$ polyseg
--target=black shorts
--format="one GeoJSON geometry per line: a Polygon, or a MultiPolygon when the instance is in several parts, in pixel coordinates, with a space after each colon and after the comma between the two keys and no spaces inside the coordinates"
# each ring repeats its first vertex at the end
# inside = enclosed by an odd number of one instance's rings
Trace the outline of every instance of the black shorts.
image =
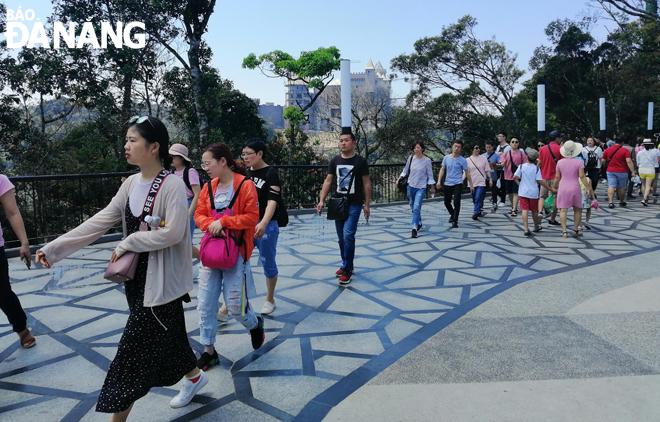
{"type": "Polygon", "coordinates": [[[655,169],[655,173],[658,174],[660,173],[660,167],[656,167],[655,169]]]}
{"type": "Polygon", "coordinates": [[[506,189],[506,193],[509,194],[518,194],[519,186],[515,181],[516,180],[507,180],[505,181],[506,189]]]}

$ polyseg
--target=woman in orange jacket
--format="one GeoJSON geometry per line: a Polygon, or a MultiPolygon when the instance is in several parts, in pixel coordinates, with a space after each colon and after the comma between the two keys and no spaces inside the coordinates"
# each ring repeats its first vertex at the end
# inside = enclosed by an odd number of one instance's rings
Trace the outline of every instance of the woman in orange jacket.
{"type": "MultiPolygon", "coordinates": [[[[256,294],[249,263],[254,246],[255,227],[259,220],[259,209],[256,189],[252,181],[246,177],[245,168],[236,162],[228,146],[220,143],[209,146],[202,156],[202,167],[212,179],[211,186],[216,212],[228,208],[236,192],[239,192],[231,209],[231,215],[225,215],[216,220],[213,215],[207,183],[202,188],[194,218],[197,225],[202,231],[207,231],[210,236],[227,238],[228,243],[235,240],[229,236],[229,230],[233,231],[240,252],[236,263],[230,268],[210,268],[200,265],[198,280],[198,310],[200,314],[200,341],[204,346],[204,352],[198,361],[198,367],[204,370],[219,363],[218,355],[214,347],[218,323],[219,297],[222,292],[231,317],[239,321],[250,332],[253,349],[260,348],[265,338],[262,317],[255,314],[247,296],[256,294]]],[[[204,247],[211,247],[202,243],[199,254],[204,256],[204,247]]]]}

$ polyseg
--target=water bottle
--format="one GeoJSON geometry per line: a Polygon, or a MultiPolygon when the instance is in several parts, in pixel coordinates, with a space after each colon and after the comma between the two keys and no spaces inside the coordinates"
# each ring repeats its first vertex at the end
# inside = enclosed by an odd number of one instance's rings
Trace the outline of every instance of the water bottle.
{"type": "Polygon", "coordinates": [[[161,222],[161,218],[157,216],[153,216],[147,215],[144,220],[149,226],[153,228],[157,228],[159,227],[161,222]]]}

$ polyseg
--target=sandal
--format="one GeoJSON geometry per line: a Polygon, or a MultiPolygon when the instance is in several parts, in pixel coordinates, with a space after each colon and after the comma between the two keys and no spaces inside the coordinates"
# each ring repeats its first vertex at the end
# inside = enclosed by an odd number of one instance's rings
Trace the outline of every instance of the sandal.
{"type": "Polygon", "coordinates": [[[564,231],[561,236],[562,238],[566,238],[568,237],[568,233],[564,231]]]}
{"type": "Polygon", "coordinates": [[[591,230],[591,227],[589,223],[587,221],[586,223],[585,221],[584,226],[587,230],[591,230]]]}
{"type": "Polygon", "coordinates": [[[511,210],[509,210],[508,213],[509,215],[513,215],[511,214],[515,211],[513,209],[511,210]]]}
{"type": "Polygon", "coordinates": [[[511,214],[512,217],[516,217],[517,215],[517,210],[513,210],[511,214]]]}
{"type": "Polygon", "coordinates": [[[574,229],[573,231],[575,236],[582,236],[583,234],[581,228],[577,228],[579,229],[574,229]]]}
{"type": "Polygon", "coordinates": [[[531,236],[531,232],[530,230],[526,230],[525,232],[524,230],[524,236],[531,236]]]}
{"type": "Polygon", "coordinates": [[[615,208],[615,207],[614,203],[609,203],[609,208],[615,208]]]}
{"type": "Polygon", "coordinates": [[[535,227],[533,230],[534,233],[536,233],[540,232],[543,228],[542,226],[537,226],[539,227],[535,227]]]}
{"type": "Polygon", "coordinates": [[[627,203],[625,201],[621,201],[619,204],[620,207],[626,207],[627,203]]]}
{"type": "Polygon", "coordinates": [[[34,347],[36,344],[36,339],[32,335],[29,330],[27,328],[19,333],[18,333],[21,345],[24,349],[28,349],[34,347]]]}
{"type": "Polygon", "coordinates": [[[641,201],[642,205],[647,206],[648,206],[648,200],[645,198],[641,201]]]}

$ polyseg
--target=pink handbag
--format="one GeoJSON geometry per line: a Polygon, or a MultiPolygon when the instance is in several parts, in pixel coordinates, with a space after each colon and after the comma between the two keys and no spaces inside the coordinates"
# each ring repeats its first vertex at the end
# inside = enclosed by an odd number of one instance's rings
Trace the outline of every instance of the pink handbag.
{"type": "MultiPolygon", "coordinates": [[[[209,232],[206,232],[201,241],[199,252],[200,260],[203,266],[216,269],[225,269],[232,268],[237,262],[240,252],[239,246],[242,244],[242,231],[237,231],[225,228],[226,235],[224,238],[211,236],[209,232]]],[[[247,178],[241,182],[228,207],[220,212],[216,211],[211,186],[211,182],[208,182],[208,189],[212,214],[215,220],[217,220],[226,215],[232,216],[232,208],[242,185],[247,178]]]]}
{"type": "Polygon", "coordinates": [[[134,252],[126,252],[116,261],[110,263],[105,272],[104,279],[119,283],[134,279],[139,258],[139,254],[134,252]]]}
{"type": "MultiPolygon", "coordinates": [[[[139,258],[139,253],[126,251],[117,261],[109,263],[103,278],[117,283],[121,283],[134,279],[139,258]]],[[[145,217],[151,214],[152,208],[156,197],[165,179],[171,173],[164,169],[153,181],[143,207],[143,212],[141,218],[140,231],[146,231],[150,229],[145,221],[145,217]]]]}

